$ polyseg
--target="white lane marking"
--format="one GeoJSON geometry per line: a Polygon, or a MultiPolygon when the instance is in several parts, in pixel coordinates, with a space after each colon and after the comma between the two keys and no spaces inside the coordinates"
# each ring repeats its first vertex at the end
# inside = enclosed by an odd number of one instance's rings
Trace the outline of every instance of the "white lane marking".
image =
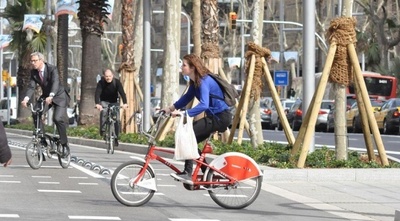
{"type": "Polygon", "coordinates": [[[320,210],[325,211],[332,214],[336,216],[342,217],[349,220],[361,220],[370,221],[375,220],[370,218],[341,208],[333,205],[330,205],[318,200],[304,196],[289,191],[266,183],[263,183],[262,188],[262,189],[266,191],[280,196],[300,203],[311,207],[320,210]]]}
{"type": "Polygon", "coordinates": [[[157,186],[162,187],[176,187],[176,185],[162,185],[158,184],[157,186]]]}
{"type": "Polygon", "coordinates": [[[40,184],[60,184],[60,182],[37,182],[40,184]]]}
{"type": "Polygon", "coordinates": [[[89,170],[74,163],[69,164],[76,169],[80,170],[80,171],[85,173],[95,178],[103,178],[105,177],[99,174],[89,170]]]}
{"type": "Polygon", "coordinates": [[[38,192],[54,193],[81,193],[81,191],[77,190],[52,190],[38,189],[38,192]]]}
{"type": "Polygon", "coordinates": [[[68,216],[69,219],[74,220],[122,220],[118,217],[104,216],[68,216]]]}
{"type": "Polygon", "coordinates": [[[0,175],[0,178],[4,177],[7,178],[14,177],[14,175],[0,175]]]}
{"type": "Polygon", "coordinates": [[[213,219],[197,219],[181,218],[169,218],[170,221],[219,221],[221,220],[213,219]]]}
{"type": "Polygon", "coordinates": [[[88,179],[88,177],[71,177],[71,176],[68,178],[73,179],[88,179]]]}
{"type": "Polygon", "coordinates": [[[80,185],[100,185],[97,183],[77,183],[80,185]]]}
{"type": "Polygon", "coordinates": [[[19,215],[17,214],[0,214],[0,218],[19,218],[19,215]]]}
{"type": "Polygon", "coordinates": [[[32,178],[51,178],[51,176],[32,176],[32,178]]]}
{"type": "Polygon", "coordinates": [[[0,181],[0,183],[21,183],[21,181],[0,181]]]}

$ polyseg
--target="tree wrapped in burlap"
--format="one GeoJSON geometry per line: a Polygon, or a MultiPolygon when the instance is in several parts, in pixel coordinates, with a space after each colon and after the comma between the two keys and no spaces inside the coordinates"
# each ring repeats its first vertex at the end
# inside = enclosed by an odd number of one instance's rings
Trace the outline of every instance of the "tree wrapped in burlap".
{"type": "Polygon", "coordinates": [[[350,44],[354,44],[357,42],[355,29],[356,19],[353,17],[340,17],[331,21],[331,23],[327,33],[327,37],[330,43],[336,42],[337,46],[336,54],[335,54],[332,66],[329,77],[329,81],[332,82],[349,86],[353,81],[353,69],[347,47],[350,44]]]}
{"type": "Polygon", "coordinates": [[[262,77],[263,75],[263,68],[262,57],[266,58],[267,62],[271,57],[271,52],[269,49],[261,47],[257,45],[253,42],[249,42],[248,44],[247,42],[247,50],[245,54],[246,61],[245,68],[245,73],[248,74],[250,66],[251,58],[254,53],[255,57],[255,67],[252,85],[251,86],[251,90],[250,95],[255,101],[259,98],[262,91],[263,85],[262,77]]]}

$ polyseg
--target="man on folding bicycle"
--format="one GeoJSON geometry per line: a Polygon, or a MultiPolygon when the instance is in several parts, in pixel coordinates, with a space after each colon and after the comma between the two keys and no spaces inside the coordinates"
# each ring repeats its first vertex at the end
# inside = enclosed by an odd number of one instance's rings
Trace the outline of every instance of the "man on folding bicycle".
{"type": "MultiPolygon", "coordinates": [[[[23,107],[27,107],[27,104],[34,93],[38,84],[42,88],[42,94],[38,100],[42,100],[46,103],[48,108],[54,108],[53,119],[60,137],[60,142],[64,148],[65,147],[68,146],[68,140],[66,131],[68,126],[67,115],[67,107],[69,103],[70,98],[67,92],[64,87],[60,81],[58,71],[56,66],[46,63],[44,59],[44,54],[37,52],[35,52],[30,55],[30,62],[32,65],[32,69],[30,72],[31,77],[28,86],[24,100],[21,103],[23,107]]],[[[42,122],[39,122],[40,127],[42,132],[44,132],[44,126],[42,122]]],[[[34,124],[36,126],[36,115],[33,114],[34,124]]],[[[47,145],[45,139],[43,139],[41,144],[47,145]]],[[[37,102],[37,107],[40,107],[41,103],[37,102]]],[[[50,152],[55,152],[55,150],[51,150],[50,152]]],[[[63,154],[67,155],[70,153],[65,153],[63,154]]]]}
{"type": "MultiPolygon", "coordinates": [[[[123,87],[121,83],[118,79],[114,78],[113,72],[108,68],[103,74],[103,76],[97,84],[95,95],[95,101],[96,107],[100,112],[100,135],[103,136],[105,129],[105,125],[107,114],[107,109],[109,104],[115,103],[119,106],[118,99],[118,95],[120,95],[122,99],[123,103],[123,108],[128,108],[126,95],[124,91],[123,87]]],[[[118,119],[115,125],[116,136],[117,136],[116,142],[116,146],[118,146],[118,141],[120,118],[118,111],[117,119],[118,119]]]]}

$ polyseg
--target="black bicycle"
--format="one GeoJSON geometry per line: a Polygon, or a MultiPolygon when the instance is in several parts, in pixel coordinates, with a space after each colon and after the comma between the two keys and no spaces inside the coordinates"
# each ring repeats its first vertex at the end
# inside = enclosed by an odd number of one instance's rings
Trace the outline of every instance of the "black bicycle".
{"type": "Polygon", "coordinates": [[[119,130],[119,121],[118,117],[119,115],[120,107],[118,103],[109,103],[107,109],[107,115],[105,125],[104,139],[108,145],[107,146],[107,153],[109,153],[113,154],[114,152],[114,147],[119,145],[118,144],[118,139],[117,130],[119,130]]]}
{"type": "Polygon", "coordinates": [[[52,136],[45,133],[40,128],[41,114],[44,110],[44,99],[38,99],[39,105],[36,109],[32,103],[29,104],[31,109],[32,113],[36,114],[36,124],[34,129],[32,138],[31,142],[27,144],[25,152],[27,161],[29,165],[32,169],[39,169],[45,159],[44,152],[50,160],[55,153],[62,168],[68,168],[70,164],[71,158],[70,150],[68,146],[64,146],[60,143],[59,136],[55,132],[52,136]]]}

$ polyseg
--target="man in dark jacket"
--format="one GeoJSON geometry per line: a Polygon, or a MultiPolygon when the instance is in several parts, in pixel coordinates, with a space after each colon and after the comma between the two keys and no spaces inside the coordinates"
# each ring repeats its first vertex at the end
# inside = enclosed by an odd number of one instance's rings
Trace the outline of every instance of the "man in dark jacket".
{"type": "MultiPolygon", "coordinates": [[[[110,103],[117,103],[119,95],[121,96],[123,104],[123,108],[128,108],[127,101],[125,92],[121,83],[118,79],[114,78],[114,75],[111,70],[107,69],[104,73],[102,78],[97,84],[95,95],[95,106],[100,112],[100,135],[102,136],[104,132],[104,128],[106,119],[106,109],[110,103]]],[[[118,136],[119,128],[119,114],[118,119],[116,126],[117,137],[118,136]]]]}
{"type": "MultiPolygon", "coordinates": [[[[44,99],[49,108],[54,107],[53,120],[57,128],[58,133],[60,137],[60,142],[63,147],[68,146],[68,142],[66,130],[68,125],[67,116],[67,107],[69,103],[69,96],[64,87],[61,83],[59,77],[58,71],[56,66],[49,64],[44,61],[44,55],[38,52],[36,52],[31,54],[30,61],[33,67],[31,71],[31,76],[24,100],[21,103],[23,107],[27,107],[27,103],[35,92],[36,85],[40,86],[42,90],[42,94],[40,98],[44,99]]],[[[41,126],[42,132],[44,128],[43,125],[40,121],[39,123],[41,126]]],[[[33,115],[33,118],[36,122],[36,116],[33,115]]],[[[35,105],[41,105],[39,102],[35,105]]]]}
{"type": "Polygon", "coordinates": [[[12,156],[11,151],[9,147],[7,138],[3,124],[0,121],[0,163],[4,165],[4,167],[7,167],[11,162],[11,158],[12,156]]]}

